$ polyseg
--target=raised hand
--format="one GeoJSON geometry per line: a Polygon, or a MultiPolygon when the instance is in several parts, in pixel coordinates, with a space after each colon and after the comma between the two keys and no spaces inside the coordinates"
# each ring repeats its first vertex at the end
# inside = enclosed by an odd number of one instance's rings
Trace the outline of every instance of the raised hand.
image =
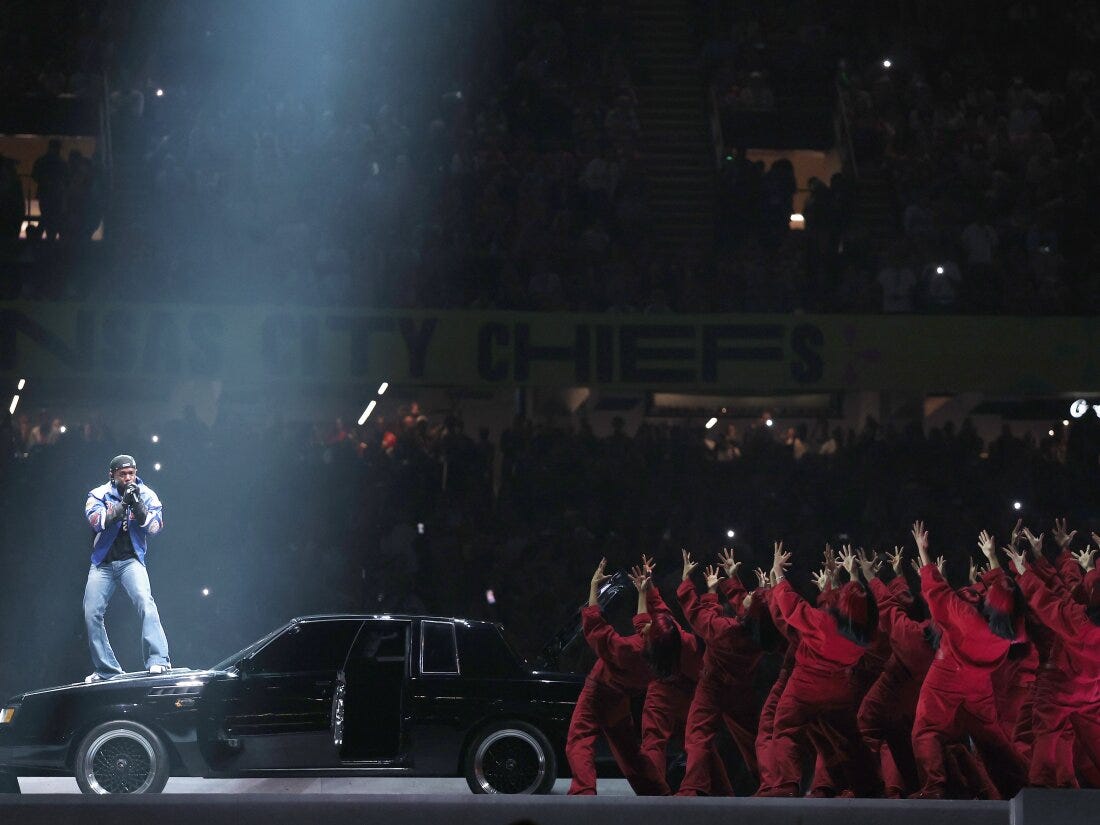
{"type": "Polygon", "coordinates": [[[828,573],[824,569],[821,569],[812,573],[811,580],[821,593],[828,589],[830,581],[828,573]]]}
{"type": "Polygon", "coordinates": [[[832,578],[837,568],[837,556],[832,546],[827,542],[824,549],[823,558],[824,569],[832,578]]]}
{"type": "Polygon", "coordinates": [[[1024,535],[1027,539],[1030,545],[1033,558],[1038,559],[1042,557],[1042,549],[1043,539],[1045,534],[1041,533],[1036,537],[1029,529],[1025,528],[1024,535]]]}
{"type": "Polygon", "coordinates": [[[783,541],[775,541],[774,546],[772,573],[774,574],[776,581],[784,577],[786,570],[790,565],[791,553],[783,551],[783,541]]]}
{"type": "Polygon", "coordinates": [[[888,554],[888,560],[895,574],[896,575],[900,575],[903,561],[904,559],[904,552],[902,547],[895,545],[894,552],[893,554],[888,554]]]}
{"type": "Polygon", "coordinates": [[[1070,553],[1076,561],[1086,573],[1094,569],[1096,556],[1099,549],[1094,549],[1088,544],[1086,548],[1078,553],[1070,553]]]}
{"type": "Polygon", "coordinates": [[[641,557],[641,566],[647,576],[651,578],[655,570],[655,563],[653,557],[648,557],[643,553],[641,557]]]}
{"type": "Polygon", "coordinates": [[[693,561],[690,554],[686,549],[682,549],[683,566],[682,571],[682,581],[688,580],[693,570],[697,567],[697,563],[693,561]]]}
{"type": "Polygon", "coordinates": [[[841,566],[847,573],[850,578],[854,578],[855,574],[856,561],[856,557],[851,545],[844,545],[843,550],[838,558],[841,566]]]}
{"type": "Polygon", "coordinates": [[[588,602],[589,606],[598,606],[598,597],[600,585],[609,580],[611,576],[605,574],[606,558],[602,558],[591,579],[588,602]]]}
{"type": "Polygon", "coordinates": [[[945,557],[941,555],[942,556],[937,557],[935,564],[942,577],[944,575],[945,561],[946,563],[945,557]]]}
{"type": "Polygon", "coordinates": [[[1067,518],[1057,519],[1056,517],[1054,527],[1052,531],[1052,535],[1060,549],[1068,549],[1073,539],[1078,531],[1068,531],[1067,518]]]}
{"type": "Polygon", "coordinates": [[[919,575],[922,568],[921,562],[916,558],[910,560],[911,568],[919,575]]]}
{"type": "Polygon", "coordinates": [[[1018,552],[1011,546],[1007,546],[1002,548],[1019,574],[1022,575],[1027,571],[1027,564],[1026,553],[1022,550],[1018,552]]]}
{"type": "Polygon", "coordinates": [[[928,555],[929,541],[928,534],[924,526],[923,521],[918,520],[913,524],[912,532],[917,548],[921,563],[923,565],[932,563],[928,555]]]}
{"type": "Polygon", "coordinates": [[[883,563],[874,550],[869,559],[863,548],[859,548],[858,559],[861,572],[865,580],[869,583],[871,579],[878,573],[883,563]]]}
{"type": "Polygon", "coordinates": [[[992,561],[995,557],[995,545],[993,537],[988,531],[983,530],[979,533],[978,542],[978,547],[983,556],[992,561]]]}
{"type": "Polygon", "coordinates": [[[1024,531],[1022,518],[1019,518],[1011,531],[1010,538],[1010,544],[1015,547],[1022,537],[1024,531]]]}
{"type": "Polygon", "coordinates": [[[713,591],[716,587],[721,577],[721,567],[714,565],[709,565],[705,570],[705,582],[709,590],[713,591]]]}
{"type": "Polygon", "coordinates": [[[970,584],[974,584],[978,579],[978,569],[972,557],[968,561],[968,580],[970,584]]]}
{"type": "Polygon", "coordinates": [[[733,548],[723,548],[719,555],[719,561],[728,578],[733,578],[742,563],[735,561],[733,548]]]}
{"type": "Polygon", "coordinates": [[[605,574],[606,558],[602,558],[593,575],[590,583],[592,588],[596,589],[605,582],[611,579],[611,576],[605,574]]]}
{"type": "Polygon", "coordinates": [[[651,580],[644,567],[638,566],[634,566],[631,570],[629,577],[640,594],[649,589],[651,580]]]}
{"type": "Polygon", "coordinates": [[[768,574],[763,569],[758,567],[754,571],[757,578],[758,587],[762,588],[766,588],[770,585],[768,574]]]}

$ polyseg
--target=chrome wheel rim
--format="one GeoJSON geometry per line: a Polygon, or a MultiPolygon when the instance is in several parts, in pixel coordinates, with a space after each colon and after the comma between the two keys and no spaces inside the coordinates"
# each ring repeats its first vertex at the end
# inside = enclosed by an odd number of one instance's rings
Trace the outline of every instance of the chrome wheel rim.
{"type": "Polygon", "coordinates": [[[145,792],[152,784],[157,770],[157,758],[151,743],[143,735],[127,730],[116,730],[103,733],[90,746],[84,761],[84,775],[88,785],[95,794],[137,794],[145,792]]]}
{"type": "Polygon", "coordinates": [[[547,770],[546,757],[538,741],[527,732],[515,729],[507,729],[493,732],[480,743],[475,754],[474,765],[475,780],[484,792],[498,794],[528,794],[534,792],[544,778],[547,770]]]}

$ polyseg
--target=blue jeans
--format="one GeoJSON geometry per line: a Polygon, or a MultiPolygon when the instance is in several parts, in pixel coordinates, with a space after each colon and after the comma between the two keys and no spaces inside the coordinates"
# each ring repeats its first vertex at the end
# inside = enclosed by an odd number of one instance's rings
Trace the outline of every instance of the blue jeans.
{"type": "Polygon", "coordinates": [[[142,653],[146,669],[155,664],[169,665],[170,661],[167,642],[156,605],[152,596],[149,578],[145,566],[135,558],[90,566],[83,605],[89,644],[95,672],[104,679],[123,672],[110,645],[104,622],[104,616],[107,606],[117,587],[121,585],[137,609],[142,622],[142,653]]]}

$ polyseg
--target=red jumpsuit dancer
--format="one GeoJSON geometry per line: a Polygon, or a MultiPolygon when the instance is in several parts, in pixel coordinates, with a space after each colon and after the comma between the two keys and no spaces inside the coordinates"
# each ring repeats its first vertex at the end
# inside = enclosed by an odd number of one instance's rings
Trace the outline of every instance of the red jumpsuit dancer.
{"type": "MultiPolygon", "coordinates": [[[[763,600],[784,643],[777,651],[783,654],[783,660],[776,679],[772,685],[761,711],[756,742],[757,758],[760,776],[760,787],[755,796],[768,796],[776,789],[779,778],[776,767],[774,751],[774,724],[775,712],[794,667],[800,634],[785,622],[769,590],[758,589],[753,593],[763,600]]],[[[835,781],[827,767],[824,755],[819,751],[816,760],[810,795],[829,797],[836,795],[835,781]]],[[[835,603],[838,590],[823,582],[819,585],[820,591],[816,603],[817,608],[826,609],[835,603]]]]}
{"type": "MultiPolygon", "coordinates": [[[[761,609],[764,605],[754,605],[751,594],[746,594],[735,574],[727,579],[729,599],[737,614],[733,617],[724,615],[714,591],[719,581],[718,568],[708,568],[706,572],[709,592],[699,598],[689,575],[696,565],[685,551],[682,579],[677,595],[689,623],[706,643],[702,671],[689,712],[685,736],[688,767],[677,795],[732,795],[732,789],[724,765],[716,757],[715,739],[719,724],[725,723],[745,763],[754,775],[758,773],[755,744],[759,715],[754,700],[753,681],[762,653],[748,631],[750,609],[761,609]]],[[[730,557],[733,573],[738,565],[730,557]]]]}
{"type": "Polygon", "coordinates": [[[922,563],[921,571],[922,589],[934,622],[942,633],[936,654],[920,692],[912,736],[913,749],[923,784],[915,798],[944,798],[946,788],[945,745],[970,734],[1004,797],[1010,798],[1024,785],[1027,768],[998,719],[991,674],[1000,666],[1015,635],[1012,625],[1013,598],[1009,583],[998,563],[992,538],[983,531],[978,543],[993,567],[986,576],[984,606],[990,613],[990,620],[955,593],[928,556],[928,535],[920,521],[912,528],[922,563]],[[996,624],[1003,636],[991,629],[996,624]],[[1008,627],[999,626],[1003,618],[1008,627]]]}
{"type": "Polygon", "coordinates": [[[795,796],[798,792],[802,770],[802,754],[806,752],[811,726],[820,725],[832,732],[828,742],[827,762],[830,769],[846,775],[844,788],[866,792],[873,785],[877,772],[870,756],[861,745],[855,719],[855,705],[859,689],[851,671],[868,648],[842,632],[842,623],[849,633],[864,632],[869,636],[872,632],[866,591],[856,582],[849,582],[839,591],[835,610],[825,611],[811,607],[791,587],[784,577],[791,554],[782,552],[782,543],[777,543],[772,570],[779,582],[770,592],[784,620],[801,634],[794,669],[779,701],[774,720],[772,749],[777,780],[774,788],[760,794],[768,796],[795,796]]]}
{"type": "Polygon", "coordinates": [[[774,789],[778,780],[775,764],[773,742],[775,712],[794,665],[799,635],[785,623],[770,590],[762,587],[753,592],[763,599],[780,634],[784,641],[783,660],[776,679],[771,688],[761,711],[756,742],[757,759],[760,778],[760,787],[755,795],[762,795],[774,789]]]}
{"type": "Polygon", "coordinates": [[[881,629],[890,641],[892,652],[882,673],[865,697],[857,717],[861,735],[869,748],[880,756],[886,797],[900,799],[907,789],[914,790],[917,786],[916,765],[911,746],[910,735],[921,684],[935,654],[927,636],[930,621],[915,622],[906,612],[914,601],[900,568],[900,553],[891,559],[894,563],[895,577],[887,586],[877,577],[870,578],[870,586],[878,604],[881,629]]]}
{"type": "Polygon", "coordinates": [[[611,577],[604,575],[606,560],[601,561],[590,583],[589,603],[582,611],[582,627],[586,639],[598,656],[598,660],[587,677],[571,718],[565,750],[573,778],[569,791],[571,795],[596,795],[595,747],[598,736],[604,736],[624,776],[638,795],[669,795],[668,786],[649,760],[642,755],[631,714],[630,699],[644,690],[653,675],[645,657],[643,633],[649,628],[646,614],[635,615],[636,636],[622,637],[603,619],[597,600],[599,585],[611,577]]]}
{"type": "Polygon", "coordinates": [[[1056,637],[1052,660],[1056,674],[1034,697],[1035,733],[1028,781],[1050,787],[1080,787],[1078,774],[1081,770],[1082,756],[1090,763],[1084,772],[1092,776],[1100,765],[1100,610],[1100,572],[1091,570],[1078,591],[1086,603],[1081,605],[1045,560],[1036,559],[1029,565],[1024,555],[1006,548],[1020,576],[1019,585],[1038,618],[1056,637]]]}
{"type": "MultiPolygon", "coordinates": [[[[638,587],[638,575],[642,576],[647,611],[654,622],[668,621],[674,624],[679,635],[679,661],[675,672],[664,678],[655,678],[649,683],[642,711],[642,752],[653,764],[661,778],[667,778],[667,744],[675,736],[683,736],[689,709],[702,668],[703,656],[702,644],[697,636],[675,625],[671,612],[651,580],[652,564],[643,557],[643,567],[632,577],[638,587]]],[[[713,757],[718,760],[718,753],[714,750],[713,757]]]]}

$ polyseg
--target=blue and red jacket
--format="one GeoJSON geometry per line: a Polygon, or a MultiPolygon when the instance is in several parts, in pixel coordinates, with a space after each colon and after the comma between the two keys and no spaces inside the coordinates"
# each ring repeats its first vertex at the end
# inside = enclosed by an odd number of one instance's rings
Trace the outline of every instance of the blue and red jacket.
{"type": "MultiPolygon", "coordinates": [[[[94,566],[103,563],[124,522],[120,519],[111,524],[106,524],[109,504],[122,504],[122,498],[111,481],[90,491],[85,506],[85,513],[89,523],[95,532],[91,561],[94,566]]],[[[144,565],[149,536],[159,533],[163,528],[162,505],[156,493],[137,477],[134,482],[138,485],[138,493],[147,511],[146,517],[142,523],[137,523],[132,512],[128,507],[124,517],[128,522],[134,550],[139,561],[144,565]]]]}

